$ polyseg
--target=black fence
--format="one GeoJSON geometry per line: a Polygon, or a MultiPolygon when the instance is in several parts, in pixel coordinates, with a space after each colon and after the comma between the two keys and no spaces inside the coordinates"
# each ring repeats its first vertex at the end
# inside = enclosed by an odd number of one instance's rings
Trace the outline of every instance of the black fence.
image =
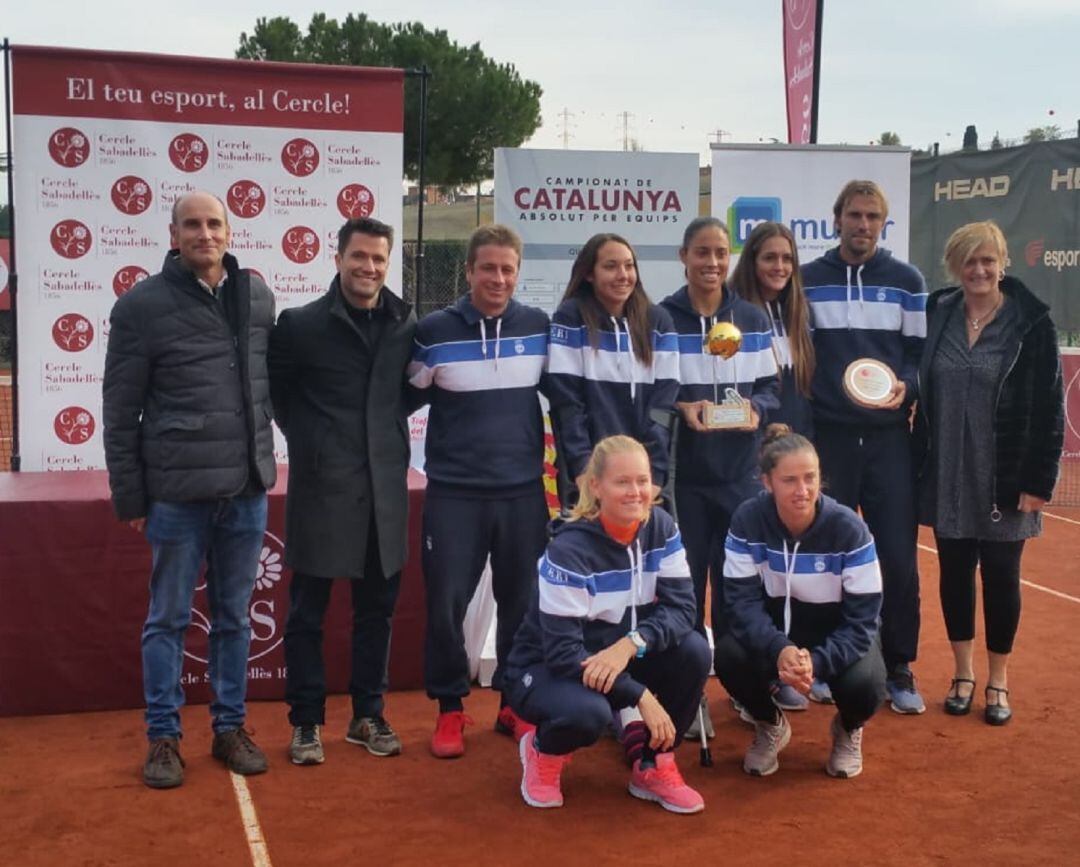
{"type": "Polygon", "coordinates": [[[415,241],[405,241],[402,246],[403,267],[402,292],[404,299],[415,306],[418,317],[450,305],[468,290],[465,272],[466,241],[439,241],[424,242],[423,278],[419,302],[417,298],[417,266],[415,241]]]}

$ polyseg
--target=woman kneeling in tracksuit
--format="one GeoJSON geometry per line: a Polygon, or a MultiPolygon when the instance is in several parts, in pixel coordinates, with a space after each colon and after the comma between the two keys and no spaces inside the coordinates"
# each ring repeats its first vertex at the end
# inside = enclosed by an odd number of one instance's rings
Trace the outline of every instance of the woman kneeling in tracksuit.
{"type": "Polygon", "coordinates": [[[885,671],[877,633],[883,588],[874,542],[864,522],[850,509],[821,493],[818,457],[812,443],[783,424],[768,426],[758,463],[766,490],[740,506],[733,517],[726,542],[723,595],[728,608],[730,632],[719,639],[714,653],[715,671],[727,690],[753,716],[756,732],[742,764],[748,775],[765,776],[778,770],[778,755],[790,739],[791,729],[784,714],[771,700],[769,685],[775,677],[806,695],[816,677],[830,686],[838,712],[831,725],[833,747],[825,769],[832,777],[851,778],[862,772],[862,727],[885,698],[885,671]]]}
{"type": "Polygon", "coordinates": [[[694,714],[709,670],[709,646],[694,629],[695,597],[683,547],[675,522],[662,508],[652,505],[653,491],[648,454],[639,442],[627,436],[612,436],[597,443],[582,478],[579,500],[567,521],[556,529],[539,564],[538,586],[526,617],[517,631],[504,682],[513,711],[538,727],[519,741],[523,772],[521,791],[525,802],[536,807],[562,806],[561,773],[575,749],[593,744],[611,723],[612,711],[636,706],[648,730],[650,739],[633,765],[629,793],[679,813],[695,813],[705,808],[701,796],[684,782],[676,766],[673,751],[694,714]]]}

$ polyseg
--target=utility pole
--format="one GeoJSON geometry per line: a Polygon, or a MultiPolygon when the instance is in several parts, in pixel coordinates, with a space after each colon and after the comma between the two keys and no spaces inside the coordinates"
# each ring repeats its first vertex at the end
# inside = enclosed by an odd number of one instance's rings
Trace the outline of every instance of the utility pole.
{"type": "Polygon", "coordinates": [[[630,149],[629,145],[630,141],[629,128],[629,121],[634,115],[626,111],[625,111],[617,115],[617,117],[622,119],[623,129],[623,151],[627,151],[630,149]]]}
{"type": "Polygon", "coordinates": [[[570,129],[570,119],[576,115],[565,108],[558,114],[562,127],[561,135],[562,139],[562,145],[563,149],[568,149],[569,140],[571,136],[570,129]]]}

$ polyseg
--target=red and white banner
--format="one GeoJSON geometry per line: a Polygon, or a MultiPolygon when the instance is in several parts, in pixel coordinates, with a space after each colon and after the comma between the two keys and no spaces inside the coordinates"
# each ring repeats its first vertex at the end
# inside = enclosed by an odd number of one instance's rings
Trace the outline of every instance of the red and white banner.
{"type": "MultiPolygon", "coordinates": [[[[279,310],[312,300],[326,290],[333,275],[336,232],[346,218],[371,215],[393,226],[399,239],[402,226],[403,74],[402,70],[346,68],[16,46],[12,51],[16,236],[19,271],[19,390],[20,450],[25,471],[103,468],[101,437],[101,383],[111,304],[143,277],[159,271],[168,247],[168,225],[173,202],[186,191],[209,190],[226,203],[232,228],[231,250],[242,266],[256,269],[275,293],[279,310]]],[[[399,243],[394,250],[390,282],[401,273],[399,243]]]]}
{"type": "Polygon", "coordinates": [[[783,38],[788,135],[788,144],[808,144],[816,141],[816,79],[819,72],[816,61],[818,56],[817,39],[821,0],[781,0],[783,23],[783,38]]]}

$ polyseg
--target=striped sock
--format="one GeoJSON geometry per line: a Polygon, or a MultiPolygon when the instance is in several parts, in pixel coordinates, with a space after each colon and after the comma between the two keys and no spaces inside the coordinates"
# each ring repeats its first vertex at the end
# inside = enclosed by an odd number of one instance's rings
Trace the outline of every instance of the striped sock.
{"type": "Polygon", "coordinates": [[[648,730],[643,721],[638,720],[627,724],[623,730],[622,742],[628,763],[632,766],[635,761],[641,757],[649,738],[648,730]]]}

